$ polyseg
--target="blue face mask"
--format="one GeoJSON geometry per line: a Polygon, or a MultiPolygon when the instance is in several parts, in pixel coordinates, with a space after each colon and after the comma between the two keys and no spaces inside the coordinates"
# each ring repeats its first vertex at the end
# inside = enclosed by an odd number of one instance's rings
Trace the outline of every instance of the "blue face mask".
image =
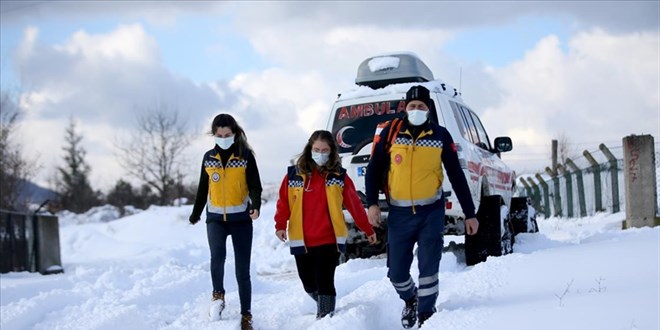
{"type": "Polygon", "coordinates": [[[311,154],[312,154],[312,158],[316,163],[318,166],[322,166],[326,164],[329,159],[330,153],[324,153],[316,152],[312,151],[311,154]]]}
{"type": "Polygon", "coordinates": [[[422,125],[427,119],[429,111],[417,110],[408,110],[407,112],[408,120],[412,125],[417,126],[422,125]]]}
{"type": "Polygon", "coordinates": [[[231,136],[226,138],[219,137],[215,137],[214,136],[216,145],[218,145],[221,149],[225,150],[231,147],[231,146],[234,142],[234,140],[235,136],[231,136]]]}

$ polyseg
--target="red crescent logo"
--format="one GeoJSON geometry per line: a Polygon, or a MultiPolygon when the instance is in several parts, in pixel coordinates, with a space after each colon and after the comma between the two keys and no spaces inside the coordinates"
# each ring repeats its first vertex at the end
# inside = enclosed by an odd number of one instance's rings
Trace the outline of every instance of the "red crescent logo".
{"type": "Polygon", "coordinates": [[[351,126],[345,126],[338,131],[336,135],[336,141],[340,147],[345,148],[350,148],[353,146],[344,142],[343,134],[349,129],[353,129],[355,127],[351,126]]]}

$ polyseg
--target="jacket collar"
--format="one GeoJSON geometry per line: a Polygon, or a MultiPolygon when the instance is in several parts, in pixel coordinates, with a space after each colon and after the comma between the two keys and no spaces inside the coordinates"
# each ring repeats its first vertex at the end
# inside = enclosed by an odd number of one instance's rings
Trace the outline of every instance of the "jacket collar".
{"type": "Polygon", "coordinates": [[[400,131],[409,135],[413,138],[417,138],[421,136],[430,134],[432,133],[432,129],[429,118],[422,125],[416,126],[411,125],[406,118],[405,118],[400,131]]]}

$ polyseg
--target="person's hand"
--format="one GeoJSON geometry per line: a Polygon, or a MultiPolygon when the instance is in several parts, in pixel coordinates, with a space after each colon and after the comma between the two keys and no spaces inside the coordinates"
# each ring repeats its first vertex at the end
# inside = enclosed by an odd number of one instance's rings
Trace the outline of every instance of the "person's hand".
{"type": "Polygon", "coordinates": [[[286,230],[277,230],[275,233],[275,234],[278,238],[279,239],[283,242],[284,242],[288,239],[287,238],[286,230]]]}
{"type": "Polygon", "coordinates": [[[376,233],[372,233],[374,234],[367,236],[368,241],[370,245],[373,245],[377,243],[378,241],[376,233]]]}
{"type": "Polygon", "coordinates": [[[196,219],[193,215],[190,215],[189,220],[190,224],[193,225],[195,224],[200,220],[198,216],[196,219]]]}
{"type": "Polygon", "coordinates": [[[381,212],[380,208],[376,205],[370,205],[368,209],[368,220],[371,225],[375,227],[380,227],[381,221],[381,212]]]}
{"type": "Polygon", "coordinates": [[[472,235],[476,234],[478,230],[479,224],[478,220],[475,218],[470,218],[465,221],[466,231],[466,232],[468,235],[472,235]]]}
{"type": "Polygon", "coordinates": [[[258,219],[259,215],[259,210],[253,209],[251,209],[249,213],[250,218],[253,220],[254,220],[258,219]]]}

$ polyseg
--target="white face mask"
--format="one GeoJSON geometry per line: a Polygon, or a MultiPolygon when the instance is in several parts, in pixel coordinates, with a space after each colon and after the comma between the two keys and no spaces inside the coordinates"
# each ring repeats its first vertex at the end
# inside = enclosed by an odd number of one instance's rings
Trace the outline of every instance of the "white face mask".
{"type": "Polygon", "coordinates": [[[427,119],[428,113],[430,111],[414,110],[408,110],[407,112],[408,120],[412,125],[417,126],[418,126],[424,123],[427,119]]]}
{"type": "Polygon", "coordinates": [[[316,152],[312,151],[311,154],[312,154],[312,158],[316,163],[317,165],[322,166],[327,163],[327,162],[329,159],[330,153],[324,153],[316,152]]]}
{"type": "Polygon", "coordinates": [[[225,150],[231,147],[231,146],[234,142],[234,140],[235,136],[231,136],[226,138],[219,137],[215,137],[215,142],[221,149],[225,150]]]}

